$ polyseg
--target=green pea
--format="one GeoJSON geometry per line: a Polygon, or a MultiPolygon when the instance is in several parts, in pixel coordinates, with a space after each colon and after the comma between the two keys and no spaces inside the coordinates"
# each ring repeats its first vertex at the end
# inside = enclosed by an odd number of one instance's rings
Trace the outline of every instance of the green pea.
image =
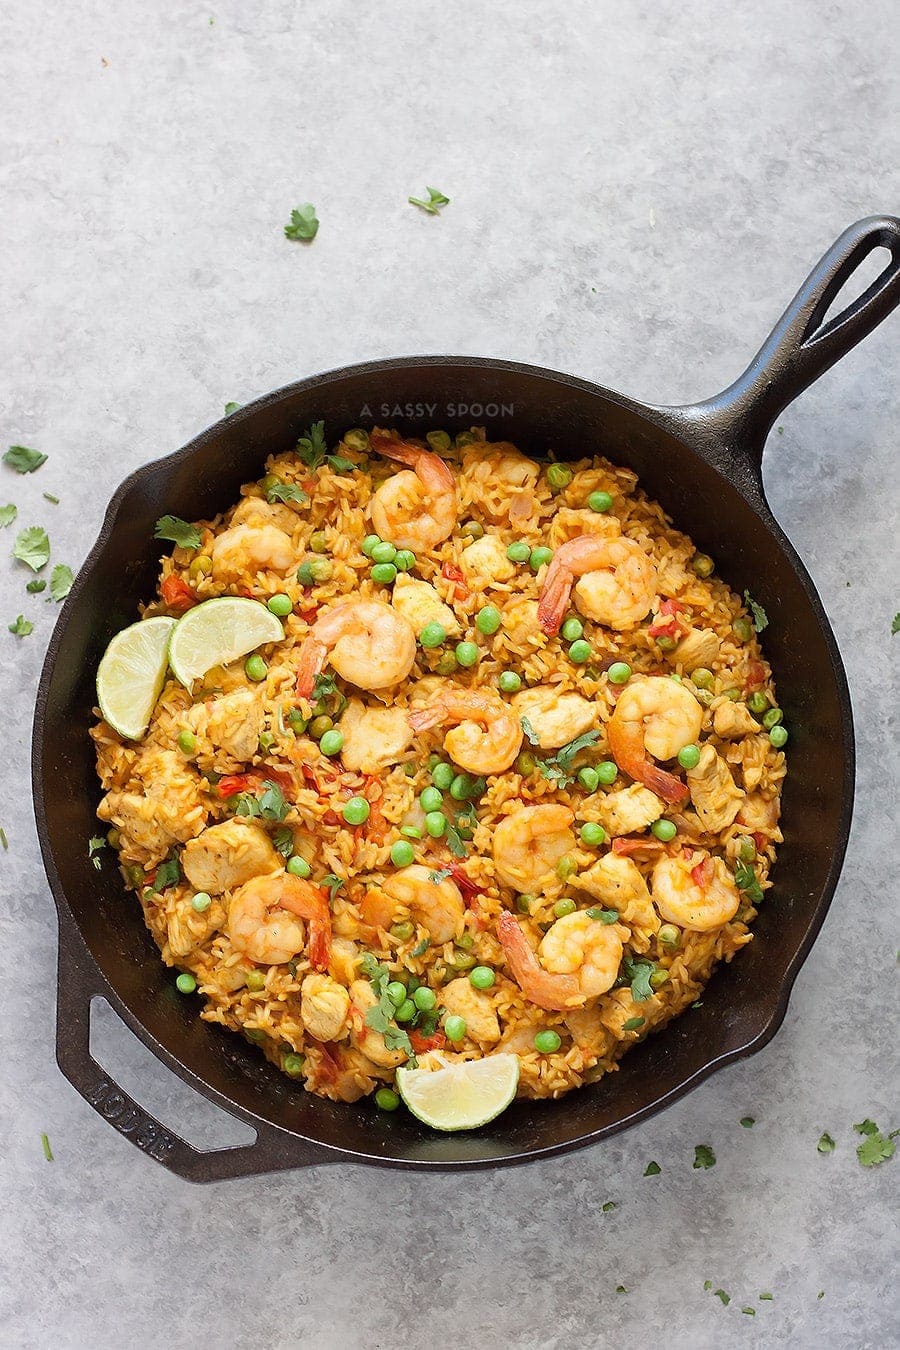
{"type": "Polygon", "coordinates": [[[577,864],[571,856],[567,854],[562,856],[558,862],[555,869],[557,877],[561,880],[565,881],[577,871],[577,864]]]}
{"type": "Polygon", "coordinates": [[[293,607],[291,599],[287,594],[281,593],[277,593],[269,598],[267,602],[267,607],[269,611],[278,617],[285,617],[291,613],[293,607]]]}
{"type": "Polygon", "coordinates": [[[205,913],[210,907],[212,902],[209,894],[205,892],[198,892],[191,898],[191,905],[194,911],[198,913],[205,913]]]}
{"type": "Polygon", "coordinates": [[[615,662],[609,667],[608,674],[608,678],[610,682],[616,685],[623,685],[630,679],[632,672],[630,665],[625,662],[615,662]]]}
{"type": "Polygon", "coordinates": [[[422,839],[422,832],[418,827],[407,825],[401,827],[400,832],[403,836],[412,839],[422,839]]]}
{"type": "Polygon", "coordinates": [[[435,669],[437,674],[445,677],[453,674],[457,668],[457,662],[456,657],[452,651],[443,652],[436,664],[435,669]]]}
{"type": "Polygon", "coordinates": [[[197,985],[195,977],[190,972],[181,972],[176,979],[176,986],[179,991],[184,994],[190,994],[196,991],[197,985]]]}
{"type": "Polygon", "coordinates": [[[426,812],[439,810],[443,804],[443,795],[438,789],[433,787],[426,787],[421,793],[419,799],[422,809],[426,812]]]}
{"type": "Polygon", "coordinates": [[[296,577],[298,583],[305,588],[311,587],[314,583],[314,578],[312,568],[312,563],[309,561],[305,561],[297,568],[296,577]]]}
{"type": "Polygon", "coordinates": [[[338,754],[343,747],[344,741],[343,733],[338,729],[334,728],[326,731],[322,736],[320,740],[320,748],[323,754],[327,756],[333,756],[338,754]]]}
{"type": "Polygon", "coordinates": [[[659,940],[663,945],[671,947],[678,947],[680,943],[680,933],[677,927],[671,924],[665,924],[660,927],[657,935],[659,940]]]}
{"type": "Polygon", "coordinates": [[[310,864],[300,855],[294,855],[288,859],[286,866],[286,871],[295,876],[302,878],[306,878],[310,876],[311,872],[310,864]]]}
{"type": "Polygon", "coordinates": [[[675,838],[677,831],[677,827],[672,821],[662,818],[651,824],[650,829],[652,834],[658,839],[664,842],[668,842],[675,838]]]}
{"type": "Polygon", "coordinates": [[[417,1009],[413,1000],[407,997],[396,1010],[395,1015],[395,1020],[399,1023],[405,1023],[411,1021],[416,1015],[417,1009]]]}
{"type": "Polygon", "coordinates": [[[311,534],[308,542],[308,546],[311,551],[317,553],[324,553],[328,550],[327,534],[323,531],[316,531],[311,534]]]}
{"type": "Polygon", "coordinates": [[[448,823],[447,818],[443,811],[436,810],[426,813],[425,820],[425,827],[429,836],[433,838],[441,838],[446,832],[448,823]]]}
{"type": "Polygon", "coordinates": [[[506,551],[506,555],[509,560],[515,563],[524,563],[529,561],[531,554],[531,549],[529,545],[523,541],[518,541],[509,545],[506,551]]]}
{"type": "Polygon", "coordinates": [[[394,564],[399,571],[407,572],[412,570],[416,563],[416,558],[414,553],[409,550],[398,550],[393,560],[394,564]]]}
{"type": "Polygon", "coordinates": [[[655,639],[658,647],[661,651],[670,651],[674,649],[676,645],[676,639],[667,635],[661,635],[655,639]]]}
{"type": "Polygon", "coordinates": [[[458,773],[454,778],[450,786],[450,796],[457,801],[462,801],[467,800],[470,796],[474,785],[474,781],[472,777],[465,773],[458,773]]]}
{"type": "Polygon", "coordinates": [[[465,523],[460,532],[462,536],[476,540],[482,538],[485,532],[483,526],[477,521],[472,520],[465,523]]]}
{"type": "Polygon", "coordinates": [[[575,912],[577,907],[576,902],[572,899],[567,897],[559,900],[554,904],[553,911],[556,918],[561,918],[566,916],[575,912]]]}
{"type": "Polygon", "coordinates": [[[722,696],[731,701],[740,701],[741,692],[738,688],[732,687],[722,691],[722,696]]]}
{"type": "Polygon", "coordinates": [[[375,563],[385,564],[394,562],[397,552],[397,550],[393,544],[385,541],[380,541],[372,547],[370,556],[374,564],[375,563]]]}
{"type": "Polygon", "coordinates": [[[292,1078],[298,1078],[302,1076],[305,1060],[304,1055],[293,1053],[286,1055],[282,1063],[282,1069],[286,1075],[292,1078]]]}
{"type": "Polygon", "coordinates": [[[788,731],[784,726],[776,725],[769,731],[769,739],[774,748],[781,748],[787,743],[788,737],[788,731]]]}
{"type": "Polygon", "coordinates": [[[591,847],[601,846],[606,840],[607,836],[605,829],[600,824],[593,822],[587,822],[580,827],[580,835],[582,842],[591,847]]]}
{"type": "Polygon", "coordinates": [[[313,718],[308,727],[308,732],[311,738],[318,741],[335,726],[333,720],[329,715],[322,714],[313,718]]]}
{"type": "Polygon", "coordinates": [[[364,452],[368,450],[370,443],[368,434],[363,428],[353,428],[344,433],[343,442],[349,449],[359,452],[364,452]]]}
{"type": "Polygon", "coordinates": [[[707,690],[713,687],[715,678],[712,671],[706,668],[700,667],[692,672],[690,677],[692,682],[696,688],[707,690]]]}
{"type": "Polygon", "coordinates": [[[250,969],[247,974],[245,983],[248,990],[252,992],[260,992],[265,988],[266,982],[265,976],[262,971],[255,969],[250,969]]]}
{"type": "Polygon", "coordinates": [[[576,664],[585,664],[590,658],[592,653],[591,644],[582,638],[571,643],[568,652],[569,659],[576,664]]]}
{"type": "Polygon", "coordinates": [[[551,561],[553,554],[553,550],[545,546],[540,546],[530,550],[529,560],[529,564],[533,572],[537,573],[541,567],[547,564],[551,561]]]}
{"type": "Polygon", "coordinates": [[[414,936],[416,930],[415,925],[412,921],[407,920],[393,924],[390,928],[391,935],[401,941],[407,941],[414,936]]]}
{"type": "Polygon", "coordinates": [[[255,1044],[261,1044],[265,1041],[266,1037],[265,1031],[259,1028],[245,1028],[244,1034],[248,1040],[255,1044]]]}
{"type": "Polygon", "coordinates": [[[679,751],[677,756],[678,762],[684,769],[689,770],[695,768],[699,761],[700,755],[699,747],[695,744],[690,744],[685,746],[679,751]]]}
{"type": "Polygon", "coordinates": [[[194,734],[188,730],[182,730],[177,737],[177,743],[180,750],[186,755],[190,755],[194,753],[196,749],[196,738],[194,734]]]}
{"type": "Polygon", "coordinates": [[[426,433],[426,440],[434,452],[438,454],[444,453],[449,450],[452,442],[450,436],[444,430],[435,430],[426,433]]]}
{"type": "Polygon", "coordinates": [[[668,982],[670,978],[670,974],[668,970],[661,968],[652,972],[649,978],[649,984],[654,989],[658,989],[668,982]]]}
{"type": "Polygon", "coordinates": [[[463,641],[456,645],[455,652],[456,659],[460,666],[466,668],[474,666],[477,662],[480,654],[477,645],[473,642],[467,641],[463,641]]]}
{"type": "Polygon", "coordinates": [[[568,466],[558,463],[554,463],[548,467],[546,475],[548,484],[554,493],[562,490],[571,483],[573,476],[572,470],[568,466]]]}
{"type": "Polygon", "coordinates": [[[450,1015],[445,1018],[443,1025],[444,1032],[450,1042],[460,1042],[465,1038],[467,1031],[467,1024],[463,1017],[456,1015],[450,1015]]]}
{"type": "Polygon", "coordinates": [[[516,758],[515,764],[516,770],[523,776],[528,776],[534,772],[536,765],[536,759],[533,753],[528,750],[522,750],[516,758]]]}
{"type": "Polygon", "coordinates": [[[497,632],[501,624],[501,613],[494,605],[486,605],[479,610],[476,616],[476,626],[479,632],[486,636],[490,636],[497,632]]]}
{"type": "Polygon", "coordinates": [[[580,786],[590,793],[595,792],[600,782],[599,775],[597,769],[586,765],[577,772],[577,780],[580,786]]]}
{"type": "Polygon", "coordinates": [[[539,1032],[535,1035],[533,1043],[535,1048],[539,1053],[546,1054],[552,1054],[559,1050],[561,1043],[561,1038],[555,1030],[547,1029],[539,1032]]]}
{"type": "Polygon", "coordinates": [[[452,783],[455,776],[455,768],[450,764],[443,761],[439,761],[431,768],[431,773],[432,781],[435,787],[442,791],[447,790],[452,783]]]}
{"type": "Polygon", "coordinates": [[[279,484],[280,481],[276,475],[269,473],[264,476],[260,481],[260,487],[266,495],[274,487],[279,484]]]}
{"type": "Polygon", "coordinates": [[[590,494],[588,498],[588,505],[591,510],[598,513],[604,513],[609,511],[613,504],[613,498],[607,491],[595,491],[590,494]]]}
{"type": "Polygon", "coordinates": [[[773,707],[766,712],[763,718],[763,726],[768,729],[772,729],[783,721],[783,713],[781,709],[777,707],[773,707]]]}
{"type": "Polygon", "coordinates": [[[351,825],[359,825],[365,823],[370,813],[370,803],[362,796],[353,796],[343,806],[342,813],[344,820],[351,825]]]}
{"type": "Polygon", "coordinates": [[[107,833],[106,838],[108,843],[111,848],[116,849],[118,848],[121,840],[120,832],[115,828],[111,828],[107,833]]]}
{"type": "Polygon", "coordinates": [[[244,668],[247,678],[254,682],[260,682],[266,679],[268,671],[268,666],[264,659],[258,654],[253,654],[247,658],[244,668]]]}
{"type": "Polygon", "coordinates": [[[393,563],[382,563],[374,565],[371,569],[370,574],[375,583],[387,585],[392,583],[395,579],[397,575],[397,569],[393,563]]]}
{"type": "Polygon", "coordinates": [[[600,785],[608,786],[614,783],[618,773],[618,767],[614,761],[608,760],[600,763],[596,769],[600,785]]]}
{"type": "Polygon", "coordinates": [[[754,840],[750,836],[745,836],[741,838],[739,846],[739,856],[741,861],[748,863],[755,861],[757,854],[757,848],[754,840]]]}
{"type": "Polygon", "coordinates": [[[495,973],[490,967],[484,966],[475,966],[469,974],[469,980],[472,986],[479,990],[486,990],[494,986],[495,980],[495,973]]]}
{"type": "Polygon", "coordinates": [[[292,708],[288,714],[288,720],[296,734],[303,734],[307,729],[308,721],[297,708],[292,708]]]}
{"type": "Polygon", "coordinates": [[[414,860],[415,855],[414,849],[411,843],[404,839],[399,839],[392,845],[390,853],[391,860],[394,865],[398,867],[408,867],[414,860]]]}
{"type": "Polygon", "coordinates": [[[275,743],[275,736],[271,732],[265,731],[260,734],[258,742],[259,751],[264,754],[268,752],[275,743]]]}
{"type": "Polygon", "coordinates": [[[210,574],[212,570],[212,559],[207,555],[197,555],[191,562],[189,566],[189,577],[196,582],[199,578],[210,574]]]}
{"type": "Polygon", "coordinates": [[[529,914],[533,906],[536,902],[536,896],[524,893],[518,896],[516,902],[517,908],[522,914],[529,914]]]}
{"type": "Polygon", "coordinates": [[[407,989],[405,984],[398,980],[387,983],[386,992],[391,1002],[397,1007],[407,998],[407,989]]]}
{"type": "Polygon", "coordinates": [[[414,991],[412,997],[416,1010],[427,1012],[433,1010],[437,1001],[436,996],[433,990],[425,986],[419,986],[414,991]]]}
{"type": "Polygon", "coordinates": [[[443,625],[435,621],[431,621],[424,626],[419,635],[419,642],[422,647],[427,649],[439,647],[447,639],[447,632],[443,625]]]}
{"type": "Polygon", "coordinates": [[[756,716],[760,716],[766,712],[769,706],[766,696],[762,691],[753,691],[747,700],[747,705],[751,712],[756,716]]]}
{"type": "Polygon", "coordinates": [[[561,629],[561,634],[564,640],[569,642],[573,642],[582,637],[584,632],[584,627],[581,621],[576,617],[572,616],[565,620],[561,629]]]}
{"type": "Polygon", "coordinates": [[[703,553],[696,553],[692,559],[690,565],[695,574],[701,579],[705,579],[712,575],[715,565],[713,560],[710,556],[703,553]]]}
{"type": "Polygon", "coordinates": [[[392,1112],[398,1109],[401,1103],[401,1099],[398,1094],[391,1089],[386,1087],[382,1087],[377,1090],[374,1095],[374,1099],[376,1104],[379,1109],[387,1112],[392,1112]]]}
{"type": "Polygon", "coordinates": [[[733,631],[736,637],[742,642],[746,642],[750,641],[753,635],[753,628],[751,622],[747,619],[743,617],[739,617],[733,624],[733,631]]]}
{"type": "Polygon", "coordinates": [[[465,950],[471,950],[474,946],[474,937],[471,933],[465,932],[455,940],[455,945],[459,948],[465,950]]]}
{"type": "Polygon", "coordinates": [[[371,557],[373,549],[382,542],[379,535],[373,534],[369,534],[363,540],[361,544],[361,551],[367,557],[371,557]]]}
{"type": "Polygon", "coordinates": [[[510,671],[503,671],[499,677],[498,684],[501,691],[505,693],[516,693],[521,689],[522,683],[521,677],[517,673],[510,671]]]}

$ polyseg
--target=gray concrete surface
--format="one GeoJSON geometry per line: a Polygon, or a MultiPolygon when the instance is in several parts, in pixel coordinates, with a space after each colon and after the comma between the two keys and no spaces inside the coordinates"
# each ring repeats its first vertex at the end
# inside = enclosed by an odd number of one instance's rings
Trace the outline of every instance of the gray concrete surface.
{"type": "MultiPolygon", "coordinates": [[[[818,254],[857,216],[900,207],[900,25],[893,0],[863,4],[549,1],[362,5],[343,0],[72,3],[5,6],[0,24],[0,181],[2,185],[0,442],[36,445],[51,457],[37,475],[20,479],[3,467],[0,500],[51,531],[54,560],[78,565],[92,545],[110,491],[130,469],[181,444],[223,409],[296,377],[364,357],[435,350],[502,355],[564,368],[654,401],[708,395],[735,375],[818,254]],[[281,237],[290,208],[307,198],[317,205],[322,230],[308,249],[281,237]],[[405,203],[429,182],[454,199],[439,220],[405,203]]],[[[894,1160],[870,1171],[856,1163],[853,1121],[900,1126],[896,1089],[896,769],[897,561],[900,316],[896,316],[787,412],[765,455],[772,506],[819,584],[849,666],[860,739],[859,803],[844,878],[822,935],[799,979],[783,1031],[760,1056],[729,1069],[645,1128],[580,1154],[512,1172],[452,1178],[334,1168],[196,1189],[166,1174],[105,1125],[64,1082],[53,1061],[55,916],[38,857],[28,781],[29,715],[54,612],[9,557],[14,530],[4,534],[0,652],[4,755],[0,818],[10,842],[2,856],[0,1343],[13,1347],[384,1346],[886,1347],[898,1341],[894,1160]],[[692,1171],[694,1143],[714,1144],[716,1169],[692,1171]],[[23,641],[5,631],[20,611],[36,625],[23,641]],[[823,1129],[838,1141],[831,1157],[815,1150],[823,1129]],[[702,1287],[707,1278],[732,1296],[728,1307],[702,1287]],[[40,1132],[48,1132],[56,1161],[43,1159],[40,1132]],[[641,1176],[651,1157],[664,1168],[655,1180],[641,1176]]],[[[102,1010],[96,1035],[102,1060],[169,1122],[205,1144],[234,1137],[233,1127],[166,1072],[102,1010]]]]}

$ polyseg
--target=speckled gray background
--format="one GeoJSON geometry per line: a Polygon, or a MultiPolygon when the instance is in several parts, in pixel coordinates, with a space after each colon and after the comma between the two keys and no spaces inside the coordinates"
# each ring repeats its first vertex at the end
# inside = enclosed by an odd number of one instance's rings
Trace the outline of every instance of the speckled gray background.
{"type": "MultiPolygon", "coordinates": [[[[19,479],[4,467],[0,497],[50,529],[55,559],[78,565],[92,544],[111,488],[132,468],[181,444],[223,409],[299,376],[364,357],[435,350],[502,355],[564,368],[654,401],[709,395],[735,374],[819,253],[858,215],[900,208],[900,25],[894,0],[860,3],[571,0],[362,4],[341,0],[213,4],[71,1],[68,5],[5,5],[0,39],[1,329],[0,442],[38,445],[51,459],[36,476],[19,479]],[[323,224],[313,247],[288,244],[280,232],[291,206],[312,199],[323,224]],[[442,219],[428,218],[405,203],[429,182],[453,197],[442,219]]],[[[0,815],[11,845],[2,857],[0,1343],[12,1346],[441,1346],[889,1347],[899,1336],[892,1201],[900,1160],[867,1172],[857,1164],[852,1123],[870,1115],[886,1129],[900,1125],[896,1098],[896,767],[897,563],[900,316],[893,318],[791,409],[767,451],[764,476],[774,509],[818,583],[848,664],[860,737],[859,804],[842,885],[776,1041],[641,1129],[584,1153],[511,1172],[444,1178],[335,1167],[198,1189],[165,1173],[104,1124],[63,1081],[52,1058],[55,916],[38,858],[27,770],[31,705],[54,614],[3,549],[0,655],[4,771],[0,815]],[[18,642],[4,627],[21,610],[36,623],[33,636],[18,642]],[[716,1169],[692,1171],[693,1144],[714,1144],[716,1169]],[[707,1278],[732,1294],[728,1308],[702,1288],[707,1278]],[[832,1157],[815,1151],[823,1128],[838,1140],[832,1157]],[[48,1131],[57,1160],[44,1162],[39,1132],[48,1131]],[[663,1174],[641,1177],[653,1157],[663,1174]]],[[[240,1138],[239,1130],[172,1078],[108,1015],[96,1018],[97,1053],[141,1100],[201,1144],[240,1138]]]]}

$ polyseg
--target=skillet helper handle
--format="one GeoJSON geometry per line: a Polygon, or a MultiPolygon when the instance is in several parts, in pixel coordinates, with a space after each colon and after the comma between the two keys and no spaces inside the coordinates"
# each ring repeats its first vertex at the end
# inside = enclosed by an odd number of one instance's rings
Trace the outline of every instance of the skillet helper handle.
{"type": "Polygon", "coordinates": [[[258,1136],[252,1144],[209,1151],[198,1149],[162,1124],[121,1089],[94,1059],[90,1049],[91,1002],[94,996],[108,997],[80,948],[79,936],[62,924],[59,943],[56,1042],[57,1063],[66,1078],[96,1112],[149,1157],[188,1181],[202,1182],[234,1178],[331,1161],[327,1156],[315,1154],[312,1147],[270,1126],[252,1122],[258,1136]]]}
{"type": "Polygon", "coordinates": [[[722,393],[700,404],[670,410],[679,418],[701,427],[727,444],[741,441],[749,446],[758,469],[766,436],[786,406],[863,339],[900,303],[900,218],[885,215],[866,217],[846,229],[813,269],[744,373],[722,393]],[[886,248],[891,255],[884,269],[865,291],[825,323],[825,316],[842,287],[875,248],[886,248]]]}

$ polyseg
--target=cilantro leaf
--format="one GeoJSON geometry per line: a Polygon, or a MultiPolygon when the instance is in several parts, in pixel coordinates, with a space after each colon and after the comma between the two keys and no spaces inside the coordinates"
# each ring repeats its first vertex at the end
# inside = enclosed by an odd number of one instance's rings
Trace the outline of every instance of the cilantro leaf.
{"type": "Polygon", "coordinates": [[[380,994],[386,986],[390,978],[388,969],[380,963],[371,952],[366,951],[361,958],[361,967],[363,972],[375,988],[376,993],[380,994]]]}
{"type": "Polygon", "coordinates": [[[42,494],[43,498],[52,504],[59,504],[60,499],[54,495],[48,492],[45,492],[42,494]]]}
{"type": "Polygon", "coordinates": [[[622,1031],[629,1031],[636,1030],[645,1024],[646,1020],[643,1016],[628,1018],[622,1025],[622,1031]]]}
{"type": "Polygon", "coordinates": [[[232,796],[229,800],[229,804],[234,814],[239,817],[254,818],[260,816],[260,809],[258,800],[252,793],[243,792],[232,796]]]}
{"type": "Polygon", "coordinates": [[[67,597],[74,580],[74,575],[71,568],[65,564],[57,564],[52,571],[50,582],[50,592],[53,601],[60,602],[67,597]]]}
{"type": "Polygon", "coordinates": [[[570,769],[576,755],[582,750],[594,744],[600,738],[600,729],[595,729],[587,731],[561,747],[553,758],[566,772],[570,769]]]}
{"type": "Polygon", "coordinates": [[[453,824],[448,821],[445,836],[445,841],[448,849],[456,858],[465,858],[468,856],[467,851],[457,828],[453,824]]]}
{"type": "Polygon", "coordinates": [[[172,541],[179,547],[190,549],[196,549],[200,546],[202,537],[200,531],[194,526],[180,518],[170,515],[165,515],[157,520],[154,533],[155,538],[172,541]]]}
{"type": "Polygon", "coordinates": [[[896,613],[891,624],[891,635],[894,635],[900,631],[900,613],[896,613]]]}
{"type": "Polygon", "coordinates": [[[755,1123],[755,1118],[751,1116],[745,1116],[740,1119],[741,1126],[748,1129],[753,1127],[755,1123]]]}
{"type": "Polygon", "coordinates": [[[48,457],[47,455],[24,446],[12,445],[2,457],[4,462],[20,474],[31,473],[35,471],[45,463],[48,457]]]}
{"type": "Polygon", "coordinates": [[[602,1205],[601,1209],[603,1213],[613,1212],[617,1207],[616,1202],[611,1201],[607,1201],[602,1205]]]}
{"type": "Polygon", "coordinates": [[[828,1132],[823,1132],[817,1144],[817,1151],[822,1154],[828,1154],[834,1152],[836,1145],[834,1140],[828,1132]]]}
{"type": "Polygon", "coordinates": [[[105,836],[97,836],[89,838],[88,856],[96,870],[101,870],[101,860],[98,855],[99,851],[106,847],[108,842],[105,836]]]}
{"type": "Polygon", "coordinates": [[[417,1063],[408,1034],[393,1022],[395,1008],[387,992],[387,986],[390,980],[390,972],[369,952],[365,952],[362,958],[361,965],[363,972],[371,981],[378,1002],[367,1010],[364,1019],[366,1024],[384,1037],[385,1045],[388,1049],[401,1049],[407,1054],[410,1066],[414,1068],[417,1063]]]}
{"type": "Polygon", "coordinates": [[[868,1118],[863,1121],[853,1125],[853,1130],[862,1135],[871,1136],[878,1133],[878,1127],[875,1122],[868,1118]]]}
{"type": "Polygon", "coordinates": [[[654,992],[650,983],[650,977],[655,969],[655,963],[648,961],[634,959],[625,955],[622,964],[624,973],[630,984],[632,999],[636,1002],[646,1001],[652,997],[654,992]]]}
{"type": "Polygon", "coordinates": [[[13,556],[24,563],[35,572],[44,567],[49,559],[50,553],[50,543],[47,533],[42,527],[28,527],[19,533],[16,539],[13,550],[13,556]]]}
{"type": "Polygon", "coordinates": [[[0,528],[4,528],[13,523],[17,515],[17,507],[13,504],[8,505],[0,508],[0,528]]]}
{"type": "Polygon", "coordinates": [[[267,489],[267,501],[271,504],[277,502],[285,502],[290,501],[305,505],[309,503],[309,495],[296,485],[278,480],[267,489]]]}
{"type": "Polygon", "coordinates": [[[290,805],[285,798],[281,788],[277,783],[265,779],[260,785],[266,790],[258,797],[259,813],[265,819],[283,822],[290,809],[290,805]]]}
{"type": "Polygon", "coordinates": [[[539,744],[539,738],[534,731],[531,723],[527,716],[521,716],[520,723],[523,732],[531,744],[535,746],[539,744]]]}
{"type": "Polygon", "coordinates": [[[429,872],[429,878],[435,885],[439,885],[444,880],[452,874],[450,869],[437,869],[429,872]]]}
{"type": "Polygon", "coordinates": [[[621,1284],[616,1286],[616,1292],[620,1294],[628,1294],[628,1289],[623,1285],[621,1284]]]}
{"type": "Polygon", "coordinates": [[[741,1312],[744,1314],[754,1316],[756,1315],[756,1310],[750,1305],[742,1307],[741,1312]]]}
{"type": "Polygon", "coordinates": [[[730,1295],[720,1288],[714,1291],[714,1296],[720,1298],[723,1305],[727,1307],[731,1300],[730,1295]]]}
{"type": "Polygon", "coordinates": [[[768,625],[769,621],[766,613],[762,606],[755,602],[750,595],[748,590],[745,589],[743,595],[746,606],[750,610],[754,629],[757,633],[761,633],[768,625]]]}
{"type": "Polygon", "coordinates": [[[693,1169],[710,1169],[716,1165],[716,1158],[712,1147],[706,1144],[695,1145],[695,1156],[693,1164],[693,1169]]]}
{"type": "Polygon", "coordinates": [[[304,436],[299,437],[296,449],[297,455],[308,468],[313,469],[318,468],[324,461],[327,454],[327,444],[324,433],[324,421],[321,420],[312,424],[304,436]]]}
{"type": "Polygon", "coordinates": [[[45,579],[34,578],[26,584],[26,590],[28,593],[35,594],[43,592],[47,588],[47,583],[45,579]]]}
{"type": "Polygon", "coordinates": [[[895,1151],[895,1145],[892,1138],[883,1136],[877,1129],[874,1133],[868,1133],[866,1137],[856,1150],[858,1159],[863,1166],[870,1167],[875,1166],[891,1158],[895,1151]]]}
{"type": "Polygon", "coordinates": [[[272,840],[275,849],[286,858],[289,858],[293,852],[293,847],[294,843],[293,832],[291,828],[285,826],[278,829],[273,833],[272,840]]]}
{"type": "Polygon", "coordinates": [[[242,405],[233,401],[229,401],[224,406],[224,411],[226,416],[230,416],[235,412],[240,409],[242,405]]]}
{"type": "Polygon", "coordinates": [[[54,1159],[48,1135],[44,1131],[41,1135],[42,1148],[45,1159],[49,1162],[53,1162],[54,1159]]]}
{"type": "Polygon", "coordinates": [[[25,620],[23,615],[19,614],[13,623],[8,625],[8,631],[18,637],[22,637],[30,635],[33,630],[33,624],[29,621],[25,620]]]}
{"type": "Polygon", "coordinates": [[[650,1161],[647,1166],[643,1174],[644,1177],[659,1175],[662,1169],[658,1163],[654,1161],[650,1161]]]}
{"type": "Polygon", "coordinates": [[[303,203],[298,208],[292,209],[290,223],[284,226],[284,234],[288,239],[295,240],[310,241],[315,238],[319,227],[319,221],[315,214],[315,207],[310,203],[303,203]]]}
{"type": "Polygon", "coordinates": [[[434,215],[439,214],[441,208],[450,202],[449,198],[439,190],[426,185],[426,190],[428,194],[428,200],[411,196],[407,198],[408,202],[419,207],[428,213],[434,215]]]}
{"type": "Polygon", "coordinates": [[[345,474],[355,471],[359,466],[354,462],[343,456],[336,454],[330,454],[326,457],[328,463],[335,472],[339,474],[345,474]]]}
{"type": "Polygon", "coordinates": [[[167,888],[178,884],[181,879],[181,868],[178,856],[174,855],[162,863],[157,869],[154,880],[150,889],[154,893],[158,893],[167,888]]]}
{"type": "Polygon", "coordinates": [[[754,869],[746,862],[738,861],[734,871],[734,879],[737,886],[751,903],[755,905],[761,902],[763,898],[763,891],[757,879],[754,869]]]}
{"type": "Polygon", "coordinates": [[[345,884],[345,879],[333,873],[328,873],[323,879],[323,883],[329,891],[330,902],[333,902],[338,892],[345,884]]]}

